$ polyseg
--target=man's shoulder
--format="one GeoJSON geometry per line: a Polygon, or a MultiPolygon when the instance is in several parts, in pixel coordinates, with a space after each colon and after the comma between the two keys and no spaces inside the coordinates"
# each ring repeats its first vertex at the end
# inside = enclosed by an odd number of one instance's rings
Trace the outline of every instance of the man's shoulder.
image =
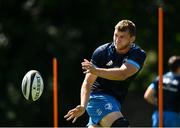
{"type": "Polygon", "coordinates": [[[109,43],[105,43],[99,46],[98,48],[103,49],[105,49],[109,47],[114,43],[112,42],[107,42],[109,43]]]}
{"type": "Polygon", "coordinates": [[[135,44],[132,44],[131,50],[130,50],[129,54],[136,56],[137,55],[138,56],[142,56],[146,57],[146,54],[145,50],[144,50],[139,46],[135,44]]]}
{"type": "Polygon", "coordinates": [[[138,45],[134,43],[132,45],[132,49],[131,47],[132,51],[136,51],[141,52],[146,54],[145,50],[144,50],[138,45]]]}
{"type": "Polygon", "coordinates": [[[111,42],[107,43],[105,43],[96,48],[97,49],[94,51],[98,52],[96,51],[100,52],[106,50],[106,49],[111,47],[113,43],[111,42]]]}

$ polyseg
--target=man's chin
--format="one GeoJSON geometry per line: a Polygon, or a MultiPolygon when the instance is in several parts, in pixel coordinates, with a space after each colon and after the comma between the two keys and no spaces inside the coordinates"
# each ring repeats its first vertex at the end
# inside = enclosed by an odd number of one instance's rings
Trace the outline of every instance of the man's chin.
{"type": "Polygon", "coordinates": [[[119,50],[123,50],[127,47],[115,47],[119,50]]]}

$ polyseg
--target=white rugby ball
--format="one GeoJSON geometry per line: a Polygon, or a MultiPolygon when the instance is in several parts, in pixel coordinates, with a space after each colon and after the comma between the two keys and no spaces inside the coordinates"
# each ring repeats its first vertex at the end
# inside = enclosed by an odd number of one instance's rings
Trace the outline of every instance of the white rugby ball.
{"type": "Polygon", "coordinates": [[[21,84],[22,92],[23,94],[26,99],[31,101],[35,101],[39,99],[42,94],[44,87],[43,79],[42,78],[40,74],[37,70],[30,70],[30,71],[26,73],[22,81],[22,86],[21,84]]]}

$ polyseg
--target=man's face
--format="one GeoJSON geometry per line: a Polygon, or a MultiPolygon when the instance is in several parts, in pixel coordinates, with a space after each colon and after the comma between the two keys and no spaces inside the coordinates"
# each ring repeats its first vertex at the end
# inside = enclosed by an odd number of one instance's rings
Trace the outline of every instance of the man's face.
{"type": "Polygon", "coordinates": [[[115,46],[116,49],[119,50],[123,50],[130,46],[130,45],[135,39],[135,37],[130,35],[128,31],[124,31],[124,32],[119,31],[116,29],[115,29],[113,38],[115,46]]]}

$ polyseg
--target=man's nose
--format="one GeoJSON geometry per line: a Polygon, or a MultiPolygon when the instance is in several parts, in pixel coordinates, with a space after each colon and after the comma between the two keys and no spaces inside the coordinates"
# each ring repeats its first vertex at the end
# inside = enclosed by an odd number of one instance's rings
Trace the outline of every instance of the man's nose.
{"type": "Polygon", "coordinates": [[[121,41],[121,37],[119,37],[118,36],[117,41],[121,41]]]}

